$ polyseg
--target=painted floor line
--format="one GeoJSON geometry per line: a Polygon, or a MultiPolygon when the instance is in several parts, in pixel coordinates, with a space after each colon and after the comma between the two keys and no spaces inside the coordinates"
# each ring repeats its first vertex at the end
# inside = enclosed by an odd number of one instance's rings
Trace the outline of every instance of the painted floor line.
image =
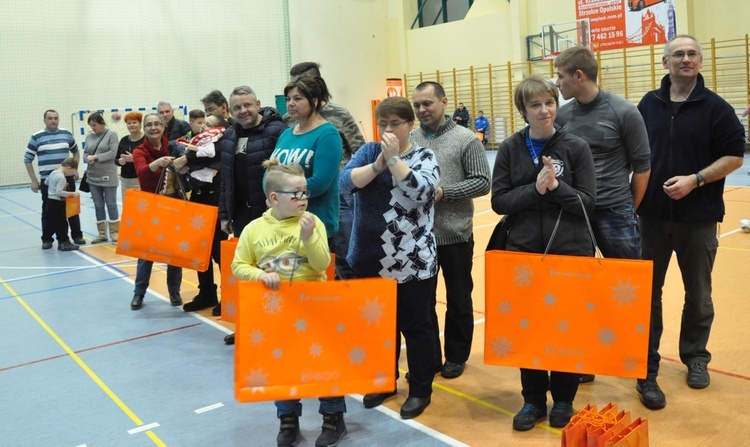
{"type": "Polygon", "coordinates": [[[155,428],[161,426],[156,422],[145,425],[138,427],[127,431],[131,435],[135,434],[155,428]]]}
{"type": "MultiPolygon", "coordinates": [[[[15,297],[17,301],[37,322],[50,336],[71,358],[100,388],[115,404],[122,411],[136,424],[140,425],[143,423],[140,419],[98,376],[57,334],[11,287],[3,283],[1,276],[0,283],[15,297]]],[[[149,431],[147,436],[158,446],[163,446],[165,445],[157,435],[149,431]]]]}
{"type": "MultiPolygon", "coordinates": [[[[405,420],[401,418],[399,413],[383,405],[380,405],[374,408],[374,409],[391,418],[431,437],[453,447],[468,447],[470,446],[449,436],[433,429],[412,419],[405,420]]],[[[363,396],[359,394],[354,394],[347,396],[349,397],[362,403],[363,396]]]]}
{"type": "MultiPolygon", "coordinates": [[[[96,350],[117,345],[151,337],[194,327],[200,325],[200,323],[197,323],[188,325],[153,333],[127,339],[83,349],[74,351],[77,354],[96,350]]],[[[62,354],[53,356],[7,367],[0,368],[0,372],[18,368],[30,365],[44,362],[68,356],[68,354],[62,354]]]]}
{"type": "Polygon", "coordinates": [[[194,410],[195,414],[199,414],[223,407],[225,405],[222,403],[218,403],[211,405],[194,410]]]}

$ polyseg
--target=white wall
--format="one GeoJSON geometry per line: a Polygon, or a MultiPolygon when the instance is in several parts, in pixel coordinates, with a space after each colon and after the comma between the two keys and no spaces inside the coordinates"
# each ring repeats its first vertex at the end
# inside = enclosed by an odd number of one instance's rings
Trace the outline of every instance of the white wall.
{"type": "Polygon", "coordinates": [[[282,93],[288,78],[289,48],[284,27],[283,1],[245,0],[216,0],[209,3],[196,0],[113,0],[79,1],[36,0],[15,3],[0,14],[0,39],[2,43],[3,68],[0,72],[0,83],[3,87],[3,106],[0,110],[4,144],[0,145],[0,185],[25,184],[29,182],[23,163],[23,154],[31,134],[43,128],[43,111],[54,108],[61,114],[61,127],[71,127],[71,114],[81,109],[153,106],[160,100],[169,100],[174,105],[186,105],[190,108],[203,108],[200,99],[211,90],[220,89],[227,97],[235,86],[247,84],[254,88],[265,105],[274,105],[274,95],[282,93]]]}
{"type": "Polygon", "coordinates": [[[387,60],[399,59],[388,46],[387,26],[389,10],[388,0],[289,0],[289,15],[292,64],[307,61],[320,62],[322,76],[325,80],[333,97],[331,101],[347,108],[364,129],[366,139],[372,139],[371,116],[371,100],[384,98],[385,91],[385,79],[392,76],[401,77],[402,72],[388,73],[387,60]]]}

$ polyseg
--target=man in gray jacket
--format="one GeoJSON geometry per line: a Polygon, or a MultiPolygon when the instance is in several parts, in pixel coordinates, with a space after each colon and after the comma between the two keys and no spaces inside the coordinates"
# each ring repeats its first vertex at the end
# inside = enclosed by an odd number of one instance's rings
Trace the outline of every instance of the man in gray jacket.
{"type": "MultiPolygon", "coordinates": [[[[584,47],[572,47],[562,52],[555,60],[558,78],[557,85],[564,99],[573,99],[558,110],[556,122],[573,134],[585,140],[589,145],[594,159],[597,185],[595,210],[591,220],[597,243],[603,255],[608,258],[641,259],[641,237],[638,225],[636,210],[642,200],[650,174],[650,149],[644,121],[634,104],[621,97],[600,89],[597,83],[598,64],[592,52],[584,47]]],[[[594,375],[583,375],[580,381],[587,382],[594,380],[594,375]]]]}
{"type": "MultiPolygon", "coordinates": [[[[448,100],[442,86],[435,82],[423,82],[417,86],[413,94],[413,104],[421,127],[412,131],[410,138],[415,144],[432,149],[436,155],[441,172],[441,184],[438,188],[435,200],[435,223],[434,227],[438,248],[438,263],[443,272],[446,290],[447,309],[445,320],[445,363],[442,367],[442,354],[436,361],[436,369],[440,368],[442,376],[446,378],[459,377],[463,372],[471,350],[474,326],[472,295],[473,286],[472,273],[474,247],[473,232],[473,198],[488,194],[490,187],[490,171],[483,145],[473,132],[458,125],[444,114],[448,100]]],[[[437,342],[437,353],[441,352],[439,337],[437,342]]],[[[434,318],[437,327],[437,313],[434,318]]]]}

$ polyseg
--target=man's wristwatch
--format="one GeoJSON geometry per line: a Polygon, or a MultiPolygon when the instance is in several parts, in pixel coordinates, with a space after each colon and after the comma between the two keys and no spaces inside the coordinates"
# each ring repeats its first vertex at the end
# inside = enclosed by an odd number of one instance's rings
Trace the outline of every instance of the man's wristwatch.
{"type": "Polygon", "coordinates": [[[398,156],[391,156],[387,161],[387,165],[389,166],[393,166],[398,162],[399,158],[398,156]]]}
{"type": "Polygon", "coordinates": [[[698,173],[694,174],[696,175],[697,187],[702,187],[706,182],[705,178],[698,172],[698,173]]]}

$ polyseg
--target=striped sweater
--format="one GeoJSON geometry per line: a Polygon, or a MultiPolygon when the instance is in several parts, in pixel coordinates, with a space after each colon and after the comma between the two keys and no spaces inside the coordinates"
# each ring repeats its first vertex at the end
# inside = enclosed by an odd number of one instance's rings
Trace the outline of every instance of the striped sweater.
{"type": "Polygon", "coordinates": [[[474,208],[472,199],[487,194],[490,189],[490,171],[483,145],[473,132],[446,119],[432,135],[423,125],[411,132],[410,139],[416,145],[429,148],[435,153],[440,170],[443,199],[435,205],[435,222],[434,229],[438,246],[466,242],[472,237],[474,208]]]}

